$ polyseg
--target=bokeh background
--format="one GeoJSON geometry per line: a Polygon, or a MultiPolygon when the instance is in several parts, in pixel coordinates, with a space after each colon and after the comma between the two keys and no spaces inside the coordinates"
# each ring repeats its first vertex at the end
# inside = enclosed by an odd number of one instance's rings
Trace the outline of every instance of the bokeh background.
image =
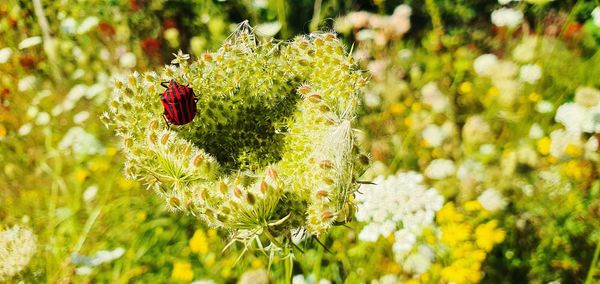
{"type": "Polygon", "coordinates": [[[130,73],[155,70],[170,62],[179,49],[195,58],[218,48],[242,21],[247,20],[263,37],[284,40],[315,31],[337,32],[360,67],[370,74],[356,126],[362,147],[370,154],[371,165],[363,179],[377,184],[364,186],[357,195],[358,207],[354,221],[331,231],[295,254],[293,283],[597,283],[600,279],[600,192],[598,155],[600,132],[600,0],[563,0],[443,0],[285,1],[281,0],[197,1],[137,0],[25,1],[7,0],[0,2],[0,257],[0,282],[103,283],[246,283],[285,282],[281,260],[251,250],[238,260],[242,247],[223,249],[228,241],[227,232],[205,227],[193,217],[167,211],[162,200],[135,181],[124,179],[122,158],[115,134],[99,122],[116,80],[126,78],[130,73]]]}

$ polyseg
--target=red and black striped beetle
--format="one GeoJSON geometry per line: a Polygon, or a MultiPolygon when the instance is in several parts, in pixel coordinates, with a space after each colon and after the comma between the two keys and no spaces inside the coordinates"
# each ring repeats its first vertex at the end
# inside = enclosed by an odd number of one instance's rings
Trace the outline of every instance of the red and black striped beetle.
{"type": "Polygon", "coordinates": [[[161,85],[167,89],[160,95],[160,97],[164,110],[163,117],[170,127],[169,123],[176,125],[183,125],[192,121],[196,115],[197,109],[196,104],[198,100],[189,84],[185,85],[180,84],[174,80],[170,80],[169,82],[162,82],[161,85]]]}

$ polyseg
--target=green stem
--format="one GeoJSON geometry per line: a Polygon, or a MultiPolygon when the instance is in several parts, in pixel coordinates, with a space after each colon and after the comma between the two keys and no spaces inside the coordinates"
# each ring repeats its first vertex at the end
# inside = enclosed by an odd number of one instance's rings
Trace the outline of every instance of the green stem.
{"type": "Polygon", "coordinates": [[[323,246],[318,246],[317,253],[317,258],[315,261],[313,268],[313,272],[315,276],[315,283],[319,283],[320,279],[320,271],[323,254],[324,251],[323,246]]]}
{"type": "Polygon", "coordinates": [[[317,30],[319,26],[321,9],[322,4],[322,0],[316,0],[314,4],[313,15],[310,25],[310,31],[313,32],[317,30]]]}
{"type": "Polygon", "coordinates": [[[51,35],[48,21],[46,17],[40,0],[33,0],[34,11],[38,21],[38,25],[39,25],[42,32],[43,40],[44,40],[43,45],[44,50],[48,58],[48,63],[49,61],[52,73],[52,75],[57,83],[61,78],[60,71],[56,63],[56,53],[54,50],[54,39],[51,35]]]}
{"type": "Polygon", "coordinates": [[[262,231],[264,232],[267,239],[277,246],[277,247],[284,248],[281,243],[281,242],[278,241],[275,236],[272,235],[269,230],[268,227],[264,227],[266,228],[262,231]]]}
{"type": "Polygon", "coordinates": [[[438,7],[435,3],[434,0],[426,0],[425,3],[426,9],[431,18],[432,23],[434,32],[436,36],[436,44],[439,44],[444,33],[443,24],[441,18],[440,12],[438,7]]]}
{"type": "Polygon", "coordinates": [[[590,284],[592,283],[597,264],[599,256],[600,256],[600,241],[598,241],[596,245],[596,246],[593,259],[590,265],[590,266],[586,279],[584,283],[586,284],[590,284]]]}
{"type": "Polygon", "coordinates": [[[101,209],[99,208],[95,208],[90,215],[87,220],[85,224],[80,237],[73,251],[73,252],[78,253],[81,249],[82,248],[84,243],[96,220],[100,214],[101,213],[101,209]]]}
{"type": "MultiPolygon", "coordinates": [[[[293,265],[293,258],[291,254],[287,256],[285,262],[285,283],[290,284],[292,283],[293,265]]],[[[288,252],[289,254],[289,249],[285,248],[288,252]]]]}
{"type": "Polygon", "coordinates": [[[286,38],[290,35],[288,33],[287,16],[285,2],[286,1],[281,0],[277,0],[275,1],[276,7],[278,20],[281,25],[281,32],[282,38],[286,38]]]}

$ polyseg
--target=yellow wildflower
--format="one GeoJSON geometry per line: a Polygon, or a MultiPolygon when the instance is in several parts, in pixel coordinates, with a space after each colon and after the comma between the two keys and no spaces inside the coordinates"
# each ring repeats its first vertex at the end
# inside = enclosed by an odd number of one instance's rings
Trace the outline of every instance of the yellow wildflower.
{"type": "Polygon", "coordinates": [[[406,109],[406,108],[403,104],[399,103],[395,103],[391,105],[389,109],[392,114],[399,114],[403,113],[406,109]]]}
{"type": "Polygon", "coordinates": [[[414,112],[419,112],[421,109],[422,108],[420,103],[414,103],[413,105],[412,103],[411,110],[414,112]]]}
{"type": "Polygon", "coordinates": [[[537,151],[543,155],[548,155],[550,151],[551,139],[548,137],[543,137],[537,141],[537,151]]]}
{"type": "Polygon", "coordinates": [[[460,222],[462,221],[464,217],[462,213],[457,212],[453,203],[452,202],[448,202],[436,213],[438,223],[442,224],[454,222],[460,222]]]}
{"type": "Polygon", "coordinates": [[[108,171],[111,167],[110,163],[105,159],[101,158],[96,158],[92,160],[91,160],[89,164],[89,168],[92,172],[96,173],[100,173],[108,171]]]}
{"type": "Polygon", "coordinates": [[[411,117],[406,117],[404,120],[404,124],[408,127],[412,126],[413,120],[411,117]]]}
{"type": "Polygon", "coordinates": [[[252,268],[259,268],[263,267],[264,264],[263,263],[261,259],[257,258],[256,258],[252,260],[251,264],[252,268]]]}
{"type": "Polygon", "coordinates": [[[395,241],[395,235],[393,234],[391,234],[386,238],[389,244],[393,244],[395,241]]]}
{"type": "Polygon", "coordinates": [[[213,228],[210,228],[208,231],[208,237],[211,239],[215,239],[213,238],[217,237],[217,230],[213,228]]]}
{"type": "Polygon", "coordinates": [[[214,266],[216,262],[216,255],[213,253],[211,253],[207,255],[204,261],[204,266],[208,268],[210,268],[214,266]]]}
{"type": "Polygon", "coordinates": [[[402,268],[400,264],[397,262],[390,259],[385,259],[387,260],[383,260],[380,264],[383,268],[382,267],[382,272],[385,274],[399,274],[402,272],[402,268]]]}
{"type": "Polygon", "coordinates": [[[491,97],[497,96],[499,93],[498,89],[495,87],[491,87],[488,91],[487,95],[491,97]]]}
{"type": "Polygon", "coordinates": [[[84,182],[89,175],[89,171],[85,169],[80,169],[82,168],[78,169],[74,172],[75,180],[81,183],[82,182],[84,182]]]}
{"type": "Polygon", "coordinates": [[[6,128],[1,124],[0,125],[0,138],[4,138],[2,137],[6,136],[7,132],[6,128]]]}
{"type": "Polygon", "coordinates": [[[466,223],[453,223],[442,226],[442,231],[441,242],[451,247],[456,246],[460,242],[468,240],[471,234],[471,226],[466,223]]]}
{"type": "Polygon", "coordinates": [[[534,92],[532,92],[528,97],[531,102],[536,102],[540,101],[541,97],[538,93],[534,92]]]}
{"type": "Polygon", "coordinates": [[[504,240],[505,236],[504,230],[497,228],[497,220],[493,220],[478,226],[475,231],[476,242],[478,246],[487,252],[491,251],[494,245],[500,243],[504,240]]]}
{"type": "Polygon", "coordinates": [[[137,182],[134,180],[127,179],[120,176],[121,177],[118,177],[116,182],[117,182],[118,187],[122,189],[123,190],[129,190],[133,188],[137,185],[137,182]]]}
{"type": "Polygon", "coordinates": [[[189,246],[192,252],[202,255],[203,255],[207,254],[209,250],[208,245],[208,241],[206,235],[202,229],[197,229],[192,237],[189,242],[189,246]]]}
{"type": "Polygon", "coordinates": [[[570,156],[573,157],[578,157],[578,156],[582,155],[583,152],[582,148],[577,145],[572,144],[568,144],[565,149],[565,153],[570,156]]]}
{"type": "Polygon", "coordinates": [[[465,210],[470,211],[478,211],[483,209],[480,202],[476,200],[473,200],[466,202],[464,205],[465,210]]]}
{"type": "Polygon", "coordinates": [[[435,244],[437,241],[437,239],[434,232],[433,231],[430,227],[426,227],[423,231],[423,237],[426,242],[431,245],[435,244]]]}
{"type": "Polygon", "coordinates": [[[176,281],[180,281],[189,282],[193,280],[194,273],[193,272],[191,264],[188,262],[180,261],[182,262],[176,262],[174,265],[172,273],[171,278],[176,281]]]}
{"type": "Polygon", "coordinates": [[[115,156],[117,154],[118,150],[117,148],[113,147],[107,147],[106,150],[106,155],[110,157],[115,156]]]}
{"type": "Polygon", "coordinates": [[[476,282],[481,278],[481,273],[478,271],[474,271],[468,268],[464,260],[460,260],[453,263],[449,266],[442,269],[441,275],[442,279],[446,280],[447,282],[451,282],[459,284],[463,283],[467,283],[476,282]]]}
{"type": "Polygon", "coordinates": [[[592,174],[592,166],[588,163],[584,161],[576,160],[572,160],[562,165],[562,171],[564,175],[577,181],[581,181],[589,179],[592,174]]]}
{"type": "Polygon", "coordinates": [[[142,221],[146,220],[147,216],[146,212],[142,211],[138,211],[136,214],[136,219],[138,222],[142,222],[142,221]]]}
{"type": "Polygon", "coordinates": [[[471,93],[473,88],[473,84],[470,82],[463,82],[459,87],[459,92],[462,94],[467,94],[471,93]]]}

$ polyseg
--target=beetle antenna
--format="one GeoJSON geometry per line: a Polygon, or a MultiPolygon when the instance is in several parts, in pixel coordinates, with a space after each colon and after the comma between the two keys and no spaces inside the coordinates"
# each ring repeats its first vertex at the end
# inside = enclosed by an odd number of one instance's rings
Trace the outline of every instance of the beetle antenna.
{"type": "Polygon", "coordinates": [[[164,81],[162,83],[161,81],[161,86],[162,86],[167,89],[168,89],[168,85],[165,85],[170,82],[164,81]]]}

